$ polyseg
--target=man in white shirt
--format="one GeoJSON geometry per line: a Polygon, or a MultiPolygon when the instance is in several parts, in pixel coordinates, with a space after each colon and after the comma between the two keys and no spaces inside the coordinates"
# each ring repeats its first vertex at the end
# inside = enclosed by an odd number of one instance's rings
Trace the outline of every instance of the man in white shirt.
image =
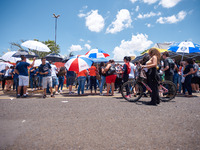
{"type": "Polygon", "coordinates": [[[51,70],[52,82],[52,87],[54,88],[55,86],[55,92],[56,90],[55,94],[58,94],[58,86],[59,82],[58,84],[58,79],[57,75],[58,71],[57,67],[55,66],[53,62],[50,61],[51,66],[51,70]]]}
{"type": "Polygon", "coordinates": [[[136,66],[132,63],[130,61],[131,71],[129,75],[129,79],[134,79],[135,77],[135,72],[136,66]]]}

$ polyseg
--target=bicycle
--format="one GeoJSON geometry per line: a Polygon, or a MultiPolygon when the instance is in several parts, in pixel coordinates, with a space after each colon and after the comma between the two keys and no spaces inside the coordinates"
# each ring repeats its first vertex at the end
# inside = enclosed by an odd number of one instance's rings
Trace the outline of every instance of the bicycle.
{"type": "MultiPolygon", "coordinates": [[[[144,86],[150,93],[151,95],[152,91],[151,89],[145,82],[146,79],[144,77],[138,76],[136,80],[130,81],[125,82],[122,86],[121,89],[121,93],[124,99],[130,102],[134,102],[139,101],[139,100],[142,96],[144,94],[143,87],[144,86]]],[[[176,95],[176,87],[174,83],[166,80],[167,81],[159,81],[159,85],[158,87],[160,100],[164,102],[166,102],[172,100],[176,95]]],[[[140,74],[142,70],[140,68],[139,74],[140,74]]]]}

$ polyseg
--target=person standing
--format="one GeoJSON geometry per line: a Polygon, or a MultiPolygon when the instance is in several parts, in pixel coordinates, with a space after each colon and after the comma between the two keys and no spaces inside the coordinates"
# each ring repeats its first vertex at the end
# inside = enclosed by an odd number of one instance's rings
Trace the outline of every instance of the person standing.
{"type": "Polygon", "coordinates": [[[55,88],[55,94],[58,94],[58,86],[59,84],[57,75],[58,71],[57,67],[56,67],[52,61],[48,62],[51,64],[51,69],[52,83],[52,88],[56,87],[55,88]]]}
{"type": "Polygon", "coordinates": [[[9,68],[9,66],[6,66],[6,71],[4,77],[6,81],[6,90],[8,91],[12,90],[11,89],[13,77],[12,79],[12,70],[13,69],[9,68]]]}
{"type": "Polygon", "coordinates": [[[68,71],[68,69],[66,74],[67,82],[67,87],[69,87],[69,94],[72,94],[72,87],[75,82],[76,74],[74,71],[68,71]]]}
{"type": "Polygon", "coordinates": [[[111,85],[111,93],[112,97],[114,94],[115,84],[116,76],[115,61],[113,60],[109,60],[109,62],[104,70],[106,73],[106,77],[107,91],[107,95],[106,93],[107,97],[109,95],[110,87],[111,85]]]}
{"type": "Polygon", "coordinates": [[[58,79],[59,81],[58,90],[61,94],[62,92],[62,91],[64,83],[66,71],[65,67],[61,67],[58,73],[58,79]],[[60,90],[59,91],[59,89],[60,89],[60,90]]]}
{"type": "Polygon", "coordinates": [[[22,86],[23,86],[23,97],[27,97],[26,92],[27,94],[27,87],[29,84],[28,68],[26,67],[32,66],[30,67],[34,66],[35,58],[33,58],[33,61],[31,65],[30,64],[26,62],[26,58],[23,54],[21,57],[21,62],[19,62],[16,66],[15,71],[19,76],[19,82],[18,91],[17,98],[21,97],[20,96],[20,94],[22,86]]]}
{"type": "Polygon", "coordinates": [[[150,57],[150,60],[146,62],[146,65],[141,65],[142,68],[148,68],[147,75],[147,82],[150,87],[152,91],[151,96],[151,101],[148,103],[146,104],[151,105],[152,105],[156,106],[160,103],[158,87],[159,76],[157,70],[157,66],[160,60],[160,55],[161,55],[159,51],[155,48],[151,48],[148,53],[150,57]]]}
{"type": "Polygon", "coordinates": [[[166,52],[164,52],[162,56],[164,60],[164,67],[162,71],[164,71],[165,75],[165,80],[169,80],[169,81],[173,82],[173,78],[175,65],[174,61],[170,58],[169,59],[169,54],[166,50],[166,52]]]}
{"type": "Polygon", "coordinates": [[[96,92],[96,76],[97,70],[95,66],[94,67],[94,62],[91,67],[88,69],[90,78],[90,89],[92,94],[92,89],[94,85],[95,94],[96,92]]]}
{"type": "Polygon", "coordinates": [[[30,86],[32,90],[32,92],[34,87],[36,91],[36,67],[32,67],[31,69],[30,67],[30,86]]]}
{"type": "Polygon", "coordinates": [[[195,61],[195,59],[193,59],[193,65],[194,69],[193,76],[191,80],[192,86],[192,90],[197,93],[199,93],[199,89],[200,77],[199,66],[195,61]]]}
{"type": "Polygon", "coordinates": [[[80,91],[81,91],[83,95],[84,93],[84,89],[85,85],[86,77],[88,73],[88,71],[86,70],[84,70],[80,72],[79,71],[77,76],[78,82],[78,95],[80,95],[80,91]]]}
{"type": "Polygon", "coordinates": [[[106,73],[104,71],[105,67],[105,63],[103,62],[101,62],[100,65],[99,70],[99,74],[101,78],[100,85],[100,94],[102,97],[103,93],[102,94],[103,91],[103,87],[105,83],[106,77],[106,73]]]}
{"type": "MultiPolygon", "coordinates": [[[[186,61],[186,66],[184,71],[183,72],[183,77],[185,77],[184,84],[184,88],[187,89],[188,93],[189,94],[184,96],[188,97],[192,97],[192,90],[191,83],[192,75],[194,71],[193,62],[192,58],[188,58],[186,61]]],[[[184,95],[185,94],[185,90],[183,90],[184,95]]]]}
{"type": "Polygon", "coordinates": [[[51,95],[51,97],[54,97],[52,88],[52,84],[51,69],[51,65],[48,63],[46,63],[46,58],[42,57],[44,58],[41,58],[42,63],[39,67],[39,72],[42,76],[42,80],[43,90],[44,91],[43,94],[43,98],[46,98],[46,90],[48,84],[50,89],[51,95]]]}

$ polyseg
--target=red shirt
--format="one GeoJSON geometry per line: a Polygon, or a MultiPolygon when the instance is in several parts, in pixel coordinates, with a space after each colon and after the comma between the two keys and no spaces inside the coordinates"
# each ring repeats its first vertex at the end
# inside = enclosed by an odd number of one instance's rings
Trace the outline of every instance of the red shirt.
{"type": "Polygon", "coordinates": [[[87,70],[82,70],[84,71],[79,72],[77,76],[78,77],[82,76],[86,76],[87,74],[87,70]]]}
{"type": "Polygon", "coordinates": [[[92,76],[96,76],[96,67],[95,66],[91,66],[91,68],[89,68],[89,75],[92,76]]]}

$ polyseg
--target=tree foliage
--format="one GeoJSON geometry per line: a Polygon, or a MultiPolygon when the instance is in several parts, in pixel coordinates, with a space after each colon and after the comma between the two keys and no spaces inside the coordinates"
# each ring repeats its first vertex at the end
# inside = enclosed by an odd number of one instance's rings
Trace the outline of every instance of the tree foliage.
{"type": "MultiPolygon", "coordinates": [[[[58,44],[55,46],[55,41],[53,40],[50,40],[46,41],[41,41],[39,42],[41,42],[48,46],[51,51],[49,52],[41,52],[34,50],[28,49],[29,51],[33,51],[35,53],[39,56],[39,58],[45,57],[47,55],[51,53],[56,53],[57,55],[60,51],[60,48],[58,44]]],[[[9,43],[11,44],[11,49],[15,51],[22,50],[26,50],[21,46],[21,42],[22,43],[26,40],[20,40],[20,42],[13,42],[9,43]]],[[[40,41],[38,40],[38,39],[33,39],[36,41],[40,41]]]]}

